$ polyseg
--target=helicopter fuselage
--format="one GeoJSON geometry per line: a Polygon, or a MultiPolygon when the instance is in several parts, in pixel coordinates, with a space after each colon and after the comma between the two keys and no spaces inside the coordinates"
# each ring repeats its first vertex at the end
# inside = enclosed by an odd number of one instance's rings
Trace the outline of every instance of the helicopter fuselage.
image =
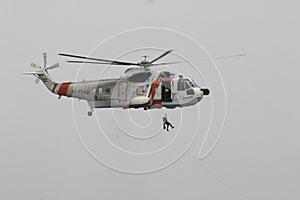
{"type": "Polygon", "coordinates": [[[149,109],[166,107],[164,108],[171,108],[191,106],[199,102],[203,97],[203,96],[208,94],[208,89],[202,89],[192,80],[181,76],[176,78],[174,75],[167,71],[152,71],[142,68],[128,68],[120,78],[114,79],[106,79],[91,81],[57,83],[53,84],[52,92],[60,96],[64,96],[87,100],[88,103],[91,108],[116,108],[120,107],[125,109],[128,108],[140,108],[149,109]]]}
{"type": "Polygon", "coordinates": [[[118,78],[112,79],[103,79],[91,81],[71,82],[55,83],[48,74],[48,70],[59,67],[58,63],[48,67],[47,64],[47,54],[43,52],[44,64],[42,67],[33,63],[30,65],[38,70],[33,72],[27,72],[23,73],[33,75],[44,82],[45,86],[53,93],[58,95],[59,97],[63,96],[86,100],[91,108],[87,115],[91,116],[94,108],[144,108],[145,110],[157,108],[171,108],[191,106],[199,102],[204,96],[209,94],[209,90],[200,88],[193,80],[182,76],[177,77],[173,74],[167,71],[150,71],[151,66],[166,65],[170,63],[155,63],[155,62],[173,51],[171,50],[165,52],[151,61],[147,61],[145,55],[145,60],[139,63],[128,62],[95,58],[69,54],[59,54],[59,55],[83,60],[73,60],[68,62],[75,63],[104,64],[124,66],[139,66],[126,69],[123,75],[118,78]]]}

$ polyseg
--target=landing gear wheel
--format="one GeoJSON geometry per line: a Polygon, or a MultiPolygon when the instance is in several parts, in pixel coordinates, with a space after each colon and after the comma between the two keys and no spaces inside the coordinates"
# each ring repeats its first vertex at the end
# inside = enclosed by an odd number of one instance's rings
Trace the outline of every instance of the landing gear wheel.
{"type": "Polygon", "coordinates": [[[88,115],[89,116],[92,116],[93,111],[94,111],[92,107],[89,112],[88,110],[87,116],[88,115]]]}

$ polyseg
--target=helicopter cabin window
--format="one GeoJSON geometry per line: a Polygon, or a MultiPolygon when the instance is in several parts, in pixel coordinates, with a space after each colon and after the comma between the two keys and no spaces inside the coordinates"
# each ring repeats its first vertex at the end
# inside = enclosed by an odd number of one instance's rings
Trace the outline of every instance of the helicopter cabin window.
{"type": "Polygon", "coordinates": [[[106,88],[105,90],[105,94],[110,94],[111,92],[111,88],[106,88]]]}
{"type": "Polygon", "coordinates": [[[103,93],[103,89],[104,88],[100,87],[98,88],[98,92],[96,93],[101,94],[103,93]]]}
{"type": "Polygon", "coordinates": [[[144,87],[142,86],[137,86],[136,91],[136,95],[143,95],[144,91],[144,87]]]}
{"type": "Polygon", "coordinates": [[[95,100],[98,100],[102,98],[103,96],[103,88],[101,87],[97,87],[95,90],[95,100]]]}
{"type": "Polygon", "coordinates": [[[179,80],[178,83],[177,87],[177,91],[184,91],[185,90],[184,86],[184,82],[181,80],[179,80]]]}

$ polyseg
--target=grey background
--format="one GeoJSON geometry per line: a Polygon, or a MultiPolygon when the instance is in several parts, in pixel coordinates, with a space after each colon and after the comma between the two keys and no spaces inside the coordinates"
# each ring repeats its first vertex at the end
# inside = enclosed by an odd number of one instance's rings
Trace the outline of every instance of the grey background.
{"type": "MultiPolygon", "coordinates": [[[[299,3],[295,1],[165,1],[155,0],[151,1],[85,1],[79,2],[43,1],[1,1],[0,14],[0,67],[1,93],[0,186],[0,199],[171,199],[295,199],[299,198],[299,110],[299,21],[299,3]],[[249,55],[242,59],[232,59],[218,62],[226,86],[228,98],[228,116],[223,135],[215,150],[206,160],[198,161],[197,154],[201,140],[196,140],[189,151],[177,162],[167,169],[154,173],[143,175],[132,175],[119,173],[100,165],[82,147],[75,132],[72,116],[71,101],[67,99],[58,100],[46,90],[42,84],[34,85],[33,78],[21,76],[21,72],[31,70],[29,64],[32,60],[41,63],[41,52],[48,51],[50,64],[59,61],[64,66],[50,74],[58,81],[73,80],[77,71],[63,64],[64,59],[55,56],[59,52],[86,53],[97,44],[113,34],[132,28],[142,26],[157,26],[171,28],[184,32],[199,41],[214,56],[227,55],[238,52],[245,52],[249,55]]],[[[118,56],[112,47],[103,57],[118,56]]],[[[82,102],[82,114],[86,115],[87,106],[82,102]]]]}

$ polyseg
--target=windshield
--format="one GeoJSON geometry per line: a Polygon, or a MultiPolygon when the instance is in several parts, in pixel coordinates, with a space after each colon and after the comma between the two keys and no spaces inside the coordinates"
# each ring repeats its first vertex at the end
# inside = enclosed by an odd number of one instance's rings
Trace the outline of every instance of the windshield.
{"type": "Polygon", "coordinates": [[[192,85],[190,81],[189,80],[185,80],[184,83],[185,84],[185,88],[186,90],[192,87],[192,85]]]}
{"type": "Polygon", "coordinates": [[[177,90],[180,91],[184,91],[189,89],[193,87],[194,87],[192,82],[190,80],[186,79],[182,80],[178,80],[177,90]]]}
{"type": "Polygon", "coordinates": [[[190,81],[193,87],[199,87],[197,83],[193,80],[190,81]]]}

